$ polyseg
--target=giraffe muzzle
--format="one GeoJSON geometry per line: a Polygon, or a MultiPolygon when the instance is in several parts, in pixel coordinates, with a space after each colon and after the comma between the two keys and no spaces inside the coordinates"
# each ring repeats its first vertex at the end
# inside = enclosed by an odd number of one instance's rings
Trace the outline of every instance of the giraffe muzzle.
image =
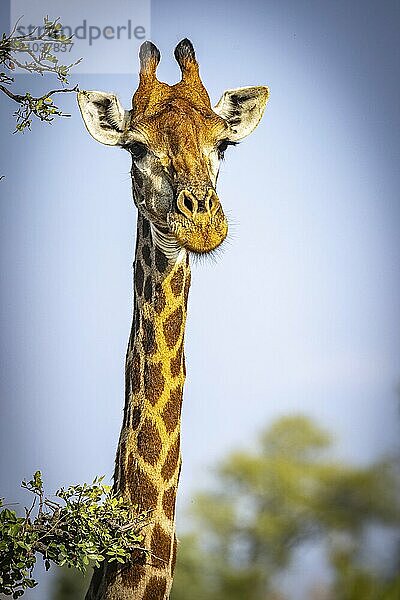
{"type": "Polygon", "coordinates": [[[228,229],[228,224],[218,197],[214,189],[209,188],[203,199],[199,200],[192,192],[186,189],[182,190],[178,195],[176,203],[178,211],[168,214],[168,223],[172,231],[180,245],[195,253],[206,253],[211,251],[218,247],[226,237],[228,229]]]}

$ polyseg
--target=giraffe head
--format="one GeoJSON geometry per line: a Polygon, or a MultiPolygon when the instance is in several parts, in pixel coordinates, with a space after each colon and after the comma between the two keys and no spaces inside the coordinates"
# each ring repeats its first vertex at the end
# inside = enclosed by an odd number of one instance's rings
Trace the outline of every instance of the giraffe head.
{"type": "Polygon", "coordinates": [[[156,71],[160,58],[159,50],[150,42],[145,42],[140,48],[140,83],[133,97],[131,110],[124,110],[115,94],[93,91],[83,91],[78,94],[78,101],[86,127],[92,136],[99,142],[124,148],[132,155],[131,177],[134,199],[139,211],[148,219],[160,244],[168,240],[195,253],[206,253],[218,247],[227,235],[228,225],[216,191],[216,184],[221,160],[227,147],[235,144],[253,131],[262,117],[269,95],[268,88],[259,86],[234,89],[225,92],[216,106],[212,108],[208,94],[201,80],[193,46],[189,40],[183,39],[174,50],[182,75],[180,81],[172,86],[157,80],[156,71]]]}

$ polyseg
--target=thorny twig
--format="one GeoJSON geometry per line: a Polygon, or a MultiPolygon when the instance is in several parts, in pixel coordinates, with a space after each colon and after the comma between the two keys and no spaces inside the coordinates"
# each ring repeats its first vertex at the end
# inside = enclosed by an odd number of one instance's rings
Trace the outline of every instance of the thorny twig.
{"type": "Polygon", "coordinates": [[[24,94],[15,93],[8,88],[14,83],[14,78],[11,73],[18,67],[24,71],[41,75],[48,74],[54,74],[63,85],[68,83],[68,78],[71,69],[79,63],[82,59],[67,65],[60,64],[58,59],[53,52],[52,45],[56,43],[68,45],[73,44],[72,37],[64,35],[62,26],[58,18],[52,21],[45,17],[43,26],[33,28],[26,34],[17,34],[20,19],[16,22],[9,35],[3,34],[0,40],[0,66],[6,71],[0,71],[0,91],[20,106],[14,114],[17,122],[15,132],[30,129],[33,117],[37,117],[40,121],[51,122],[57,116],[65,117],[70,116],[59,109],[54,103],[51,96],[63,92],[79,92],[78,86],[51,90],[39,97],[33,97],[28,91],[24,94]],[[30,44],[41,41],[41,49],[36,52],[30,44]]]}

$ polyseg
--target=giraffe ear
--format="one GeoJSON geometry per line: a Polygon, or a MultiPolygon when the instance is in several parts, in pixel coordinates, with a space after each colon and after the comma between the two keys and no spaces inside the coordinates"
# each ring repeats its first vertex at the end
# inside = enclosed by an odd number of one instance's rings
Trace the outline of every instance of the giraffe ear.
{"type": "Polygon", "coordinates": [[[269,91],[268,87],[262,86],[255,86],[251,87],[246,87],[225,91],[221,98],[213,110],[226,121],[230,128],[231,132],[228,138],[232,141],[238,141],[249,135],[257,126],[264,112],[269,96],[269,91]]]}
{"type": "Polygon", "coordinates": [[[86,128],[95,140],[107,145],[118,145],[120,142],[130,115],[130,111],[125,111],[121,105],[118,99],[114,94],[96,91],[80,91],[78,94],[78,103],[86,128]]]}

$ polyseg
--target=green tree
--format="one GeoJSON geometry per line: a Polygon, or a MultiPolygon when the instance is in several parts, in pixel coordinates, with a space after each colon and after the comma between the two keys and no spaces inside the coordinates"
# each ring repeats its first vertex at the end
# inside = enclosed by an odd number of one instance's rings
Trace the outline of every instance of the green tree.
{"type": "Polygon", "coordinates": [[[331,592],[331,599],[340,598],[340,600],[398,600],[400,597],[400,575],[394,575],[394,570],[391,576],[383,576],[370,568],[369,569],[359,563],[354,552],[354,548],[331,550],[331,560],[336,576],[331,592]]]}
{"type": "Polygon", "coordinates": [[[198,495],[195,502],[194,517],[197,523],[196,535],[183,539],[178,557],[178,568],[172,596],[173,600],[182,600],[186,597],[203,598],[210,600],[263,600],[274,597],[272,578],[288,566],[293,550],[309,539],[325,540],[336,576],[336,600],[370,600],[364,589],[369,586],[372,600],[382,597],[373,593],[375,587],[381,593],[386,584],[378,577],[368,579],[359,563],[366,532],[370,524],[393,525],[398,523],[396,477],[391,462],[387,461],[367,467],[356,467],[334,462],[328,457],[332,442],[329,435],[304,416],[281,418],[262,434],[256,452],[236,452],[227,457],[217,469],[216,490],[198,495]],[[346,596],[340,589],[340,579],[353,577],[359,581],[354,587],[361,590],[358,596],[346,596]],[[190,583],[190,573],[195,573],[197,595],[184,596],[190,583]],[[346,569],[336,558],[350,546],[353,550],[347,558],[346,569]]]}
{"type": "Polygon", "coordinates": [[[142,537],[141,530],[148,521],[148,513],[136,514],[130,504],[122,497],[114,496],[110,487],[103,484],[103,478],[96,478],[92,484],[77,485],[59,489],[53,498],[47,497],[44,493],[41,474],[38,470],[29,482],[22,482],[22,487],[33,494],[33,501],[30,507],[25,509],[24,517],[0,503],[0,584],[0,593],[15,598],[22,596],[27,589],[35,587],[37,583],[33,577],[33,570],[38,556],[42,556],[46,570],[53,565],[73,567],[84,574],[90,566],[98,566],[103,561],[127,564],[133,562],[133,552],[141,554],[146,551],[141,548],[142,537]]]}

